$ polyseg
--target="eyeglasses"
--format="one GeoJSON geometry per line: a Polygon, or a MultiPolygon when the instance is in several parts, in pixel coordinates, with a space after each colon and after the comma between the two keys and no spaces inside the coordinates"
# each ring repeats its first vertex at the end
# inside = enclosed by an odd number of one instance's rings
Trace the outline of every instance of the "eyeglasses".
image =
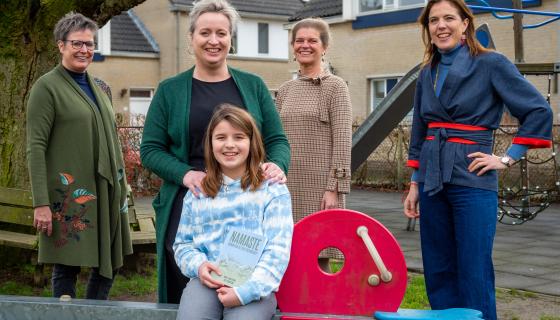
{"type": "Polygon", "coordinates": [[[94,41],[90,41],[72,40],[61,40],[64,42],[70,42],[72,46],[73,49],[78,50],[79,50],[85,45],[88,51],[94,50],[95,46],[95,42],[94,41]]]}

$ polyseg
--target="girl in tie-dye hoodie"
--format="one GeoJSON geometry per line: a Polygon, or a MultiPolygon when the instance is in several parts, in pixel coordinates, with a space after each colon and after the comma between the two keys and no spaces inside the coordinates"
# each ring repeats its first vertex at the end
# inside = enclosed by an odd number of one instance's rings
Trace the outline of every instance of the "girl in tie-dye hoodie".
{"type": "Polygon", "coordinates": [[[285,184],[272,184],[264,180],[260,164],[266,159],[261,135],[249,113],[240,108],[226,104],[218,108],[210,121],[204,141],[207,175],[202,182],[203,192],[197,198],[190,190],[184,198],[182,215],[174,245],[175,259],[183,274],[192,279],[183,291],[177,319],[227,319],[231,317],[238,319],[270,319],[276,310],[275,292],[288,265],[293,227],[290,194],[285,184]],[[217,263],[220,248],[230,228],[239,228],[267,238],[262,255],[249,279],[240,286],[231,288],[211,277],[210,272],[220,273],[217,263]]]}

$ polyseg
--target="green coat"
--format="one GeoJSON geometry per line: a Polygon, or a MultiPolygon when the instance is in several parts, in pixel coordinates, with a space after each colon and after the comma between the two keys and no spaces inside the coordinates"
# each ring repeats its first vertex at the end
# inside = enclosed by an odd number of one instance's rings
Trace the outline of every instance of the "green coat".
{"type": "Polygon", "coordinates": [[[87,96],[63,67],[59,65],[48,73],[39,78],[32,88],[27,106],[27,154],[34,206],[50,205],[53,215],[53,234],[49,237],[41,232],[39,240],[39,262],[92,267],[99,267],[101,276],[111,278],[115,269],[123,266],[123,256],[133,252],[130,238],[126,196],[127,192],[123,158],[116,130],[116,124],[109,98],[94,82],[92,77],[88,75],[88,80],[97,100],[99,107],[87,96]]]}
{"type": "MultiPolygon", "coordinates": [[[[160,302],[167,302],[166,272],[164,248],[165,236],[173,201],[179,189],[185,174],[193,168],[188,164],[189,146],[189,119],[193,72],[195,68],[191,69],[161,82],[149,108],[145,124],[141,148],[141,157],[143,165],[154,172],[165,181],[153,202],[156,215],[156,228],[158,264],[158,296],[160,302]]],[[[273,101],[265,84],[258,76],[235,69],[229,68],[230,73],[238,88],[246,108],[253,117],[262,133],[268,161],[276,163],[282,170],[287,171],[290,160],[290,148],[273,101]]]]}

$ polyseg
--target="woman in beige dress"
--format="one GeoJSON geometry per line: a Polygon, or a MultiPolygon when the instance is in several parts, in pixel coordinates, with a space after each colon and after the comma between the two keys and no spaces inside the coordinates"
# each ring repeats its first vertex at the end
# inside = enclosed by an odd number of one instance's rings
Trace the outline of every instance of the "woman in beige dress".
{"type": "MultiPolygon", "coordinates": [[[[298,77],[283,84],[279,89],[276,102],[292,151],[292,155],[287,183],[292,195],[294,222],[297,222],[306,216],[320,210],[345,207],[344,195],[350,192],[351,123],[351,106],[348,88],[344,80],[330,73],[323,65],[324,56],[329,45],[330,37],[328,24],[322,20],[309,18],[299,21],[292,30],[291,41],[294,57],[299,65],[298,77]]],[[[328,257],[336,257],[329,253],[328,257]]]]}

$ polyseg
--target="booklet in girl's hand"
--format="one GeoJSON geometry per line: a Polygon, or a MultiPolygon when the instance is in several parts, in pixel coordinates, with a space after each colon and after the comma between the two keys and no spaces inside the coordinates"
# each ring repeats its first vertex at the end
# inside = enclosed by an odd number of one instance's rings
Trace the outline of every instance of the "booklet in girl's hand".
{"type": "Polygon", "coordinates": [[[222,282],[226,285],[232,287],[238,287],[248,280],[253,272],[261,256],[267,241],[266,237],[249,232],[239,228],[231,228],[226,236],[225,240],[220,249],[220,255],[217,264],[222,273],[221,277],[212,271],[211,275],[213,278],[222,282]]]}

